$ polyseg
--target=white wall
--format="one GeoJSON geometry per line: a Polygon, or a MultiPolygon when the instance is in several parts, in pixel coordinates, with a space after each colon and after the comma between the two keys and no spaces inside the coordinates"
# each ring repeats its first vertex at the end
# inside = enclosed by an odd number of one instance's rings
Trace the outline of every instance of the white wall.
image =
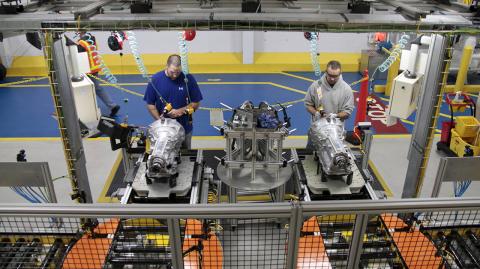
{"type": "Polygon", "coordinates": [[[23,34],[17,36],[5,38],[3,41],[4,51],[0,52],[2,55],[2,62],[4,58],[10,60],[14,58],[12,57],[19,56],[38,56],[43,55],[43,51],[36,48],[29,44],[26,40],[26,36],[23,34]]]}
{"type": "MultiPolygon", "coordinates": [[[[304,38],[304,32],[255,32],[255,43],[254,47],[256,52],[306,52],[310,51],[310,42],[304,38]]],[[[355,33],[320,33],[318,42],[319,52],[347,52],[360,53],[362,49],[368,49],[368,33],[363,33],[359,34],[355,33]]]]}
{"type": "MultiPolygon", "coordinates": [[[[193,42],[188,42],[189,52],[196,53],[219,52],[241,52],[242,48],[242,43],[241,32],[223,32],[217,31],[203,32],[197,31],[196,36],[193,42]]],[[[139,51],[142,53],[178,53],[178,31],[166,31],[162,32],[150,31],[134,31],[136,37],[139,44],[139,51]]],[[[110,35],[110,32],[93,32],[99,43],[100,52],[105,54],[110,53],[115,53],[108,48],[107,39],[110,35]]],[[[128,45],[124,47],[124,51],[129,52],[128,45]]]]}
{"type": "MultiPolygon", "coordinates": [[[[309,52],[309,41],[303,37],[303,32],[264,32],[260,31],[254,33],[254,52],[309,52]]],[[[188,42],[189,48],[189,52],[196,53],[219,52],[242,52],[242,32],[238,31],[197,31],[197,35],[193,42],[188,42]]],[[[358,53],[363,49],[368,48],[367,42],[368,34],[345,33],[320,33],[319,42],[319,52],[354,52],[358,53]]],[[[150,31],[135,31],[139,45],[139,51],[142,53],[174,53],[178,52],[178,31],[164,31],[160,32],[150,31]]],[[[6,54],[16,56],[34,56],[43,55],[42,51],[35,48],[27,43],[24,35],[20,35],[15,37],[7,38],[4,41],[9,49],[6,54]]],[[[99,44],[99,49],[102,54],[114,54],[118,53],[110,50],[107,45],[107,39],[110,34],[109,32],[93,32],[99,44]]],[[[124,48],[125,53],[129,52],[129,48],[124,48]]],[[[68,37],[73,37],[73,33],[68,33],[68,37]]]]}

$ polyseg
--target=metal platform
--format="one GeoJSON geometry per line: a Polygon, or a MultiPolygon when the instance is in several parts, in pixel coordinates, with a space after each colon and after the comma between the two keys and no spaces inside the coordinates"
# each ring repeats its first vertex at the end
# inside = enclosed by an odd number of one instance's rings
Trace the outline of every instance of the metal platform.
{"type": "Polygon", "coordinates": [[[190,161],[189,157],[181,156],[182,161],[178,168],[179,174],[176,180],[176,187],[170,188],[167,180],[162,182],[154,180],[152,184],[147,184],[145,176],[146,166],[142,165],[137,172],[136,176],[133,182],[132,187],[138,196],[152,198],[168,198],[172,194],[179,196],[183,196],[187,195],[190,190],[191,186],[192,178],[194,167],[194,163],[190,161]]]}
{"type": "Polygon", "coordinates": [[[353,177],[352,184],[347,185],[344,180],[340,180],[330,179],[326,182],[321,182],[321,176],[317,172],[317,163],[314,159],[314,155],[307,155],[302,162],[307,179],[307,184],[311,191],[315,194],[321,194],[326,191],[333,195],[346,194],[350,194],[359,193],[365,184],[365,181],[357,166],[353,162],[351,166],[353,173],[353,177]]]}
{"type": "Polygon", "coordinates": [[[225,183],[229,186],[239,189],[243,190],[252,191],[256,191],[260,190],[265,191],[269,190],[274,189],[284,184],[291,178],[292,174],[292,170],[290,166],[285,167],[279,169],[279,179],[277,182],[276,177],[277,169],[261,169],[257,168],[255,175],[255,179],[252,180],[252,169],[242,168],[232,169],[232,175],[230,179],[227,175],[227,170],[224,165],[219,164],[217,167],[217,173],[219,177],[225,183]]]}

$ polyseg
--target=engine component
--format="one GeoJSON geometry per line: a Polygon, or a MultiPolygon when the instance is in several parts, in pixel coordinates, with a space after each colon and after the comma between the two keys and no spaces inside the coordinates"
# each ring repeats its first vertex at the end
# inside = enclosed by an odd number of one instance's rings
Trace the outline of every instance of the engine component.
{"type": "Polygon", "coordinates": [[[152,183],[151,179],[160,179],[164,178],[169,179],[170,188],[176,185],[174,180],[178,174],[177,167],[180,161],[180,148],[185,138],[185,130],[175,119],[163,118],[156,121],[149,126],[149,137],[151,144],[153,147],[147,161],[147,174],[146,172],[147,183],[152,183]]]}
{"type": "MultiPolygon", "coordinates": [[[[256,191],[265,191],[281,187],[291,176],[292,172],[291,167],[287,165],[287,161],[283,157],[283,140],[289,133],[288,126],[290,126],[288,115],[283,107],[279,110],[265,102],[260,102],[258,106],[254,106],[251,101],[245,101],[239,107],[235,109],[231,118],[222,129],[222,133],[225,137],[227,146],[226,155],[221,161],[217,169],[217,174],[221,181],[231,187],[243,190],[256,191]],[[285,122],[280,121],[278,113],[283,110],[285,122]]],[[[279,194],[278,199],[280,202],[284,197],[279,194]]]]}
{"type": "Polygon", "coordinates": [[[337,117],[324,117],[312,123],[309,133],[315,148],[322,174],[322,181],[326,181],[326,176],[347,176],[347,184],[351,185],[351,176],[352,174],[350,157],[344,144],[344,130],[343,123],[337,117]]]}

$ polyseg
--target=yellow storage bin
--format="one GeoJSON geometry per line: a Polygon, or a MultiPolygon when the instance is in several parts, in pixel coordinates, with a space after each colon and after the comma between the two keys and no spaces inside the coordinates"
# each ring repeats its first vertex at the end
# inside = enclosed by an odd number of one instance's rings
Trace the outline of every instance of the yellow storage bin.
{"type": "Polygon", "coordinates": [[[475,117],[471,116],[458,116],[455,118],[456,124],[455,129],[459,136],[462,137],[476,137],[478,131],[480,127],[480,123],[475,117]]]}
{"type": "Polygon", "coordinates": [[[465,140],[461,138],[454,128],[451,131],[451,136],[450,149],[456,153],[459,157],[463,157],[463,156],[465,152],[465,147],[468,146],[473,150],[474,154],[474,156],[479,156],[480,154],[480,137],[478,140],[475,146],[470,143],[475,143],[475,137],[471,138],[468,138],[465,140]]]}

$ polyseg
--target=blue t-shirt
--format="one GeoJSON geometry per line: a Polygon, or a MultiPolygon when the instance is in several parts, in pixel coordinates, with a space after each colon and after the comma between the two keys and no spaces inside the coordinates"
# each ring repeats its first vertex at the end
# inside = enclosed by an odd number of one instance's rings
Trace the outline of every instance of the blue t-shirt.
{"type": "MultiPolygon", "coordinates": [[[[166,76],[164,69],[163,71],[156,73],[152,78],[152,83],[154,84],[155,88],[149,82],[144,97],[144,101],[148,104],[155,105],[159,113],[163,113],[164,105],[158,96],[157,90],[160,94],[167,102],[172,104],[173,109],[184,107],[188,104],[187,98],[188,98],[186,87],[184,79],[185,77],[183,73],[182,73],[174,80],[166,76]]],[[[200,102],[203,98],[195,78],[189,74],[187,75],[188,81],[188,88],[191,102],[200,102]]],[[[184,115],[175,119],[184,127],[186,134],[190,133],[194,127],[188,122],[188,115],[184,115]]]]}

